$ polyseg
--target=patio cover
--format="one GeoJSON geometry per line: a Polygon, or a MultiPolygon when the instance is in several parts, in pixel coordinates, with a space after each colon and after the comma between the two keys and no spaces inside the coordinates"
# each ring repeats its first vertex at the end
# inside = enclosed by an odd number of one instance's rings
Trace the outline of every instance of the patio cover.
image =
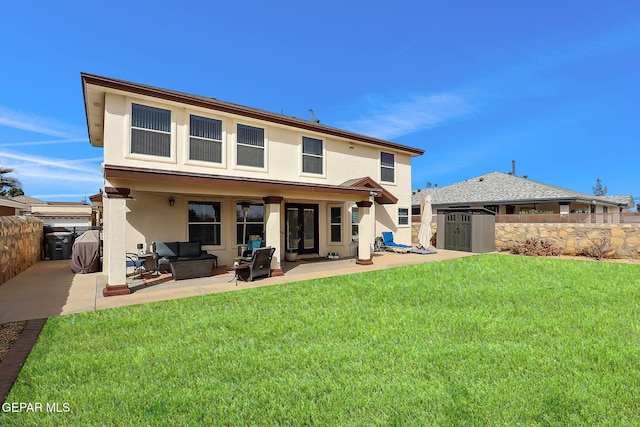
{"type": "MultiPolygon", "coordinates": [[[[101,270],[100,261],[100,241],[99,230],[88,230],[75,240],[72,248],[71,265],[71,269],[73,272],[82,274],[100,271],[101,270]]],[[[123,264],[125,261],[123,258],[123,264]]]]}

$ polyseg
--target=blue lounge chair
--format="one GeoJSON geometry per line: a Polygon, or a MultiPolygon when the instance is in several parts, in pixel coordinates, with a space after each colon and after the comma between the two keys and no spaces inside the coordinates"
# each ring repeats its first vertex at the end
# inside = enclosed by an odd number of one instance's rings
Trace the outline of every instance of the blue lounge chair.
{"type": "Polygon", "coordinates": [[[395,243],[393,237],[393,233],[391,232],[383,232],[381,233],[382,235],[384,244],[387,248],[408,249],[412,249],[412,246],[408,245],[401,244],[395,243]]]}

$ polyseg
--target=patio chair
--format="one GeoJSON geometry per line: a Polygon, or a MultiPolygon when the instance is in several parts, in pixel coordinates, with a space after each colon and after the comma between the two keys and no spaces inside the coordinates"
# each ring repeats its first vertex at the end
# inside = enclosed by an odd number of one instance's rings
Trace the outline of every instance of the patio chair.
{"type": "Polygon", "coordinates": [[[146,262],[146,258],[139,258],[137,254],[133,253],[126,253],[126,268],[133,268],[133,279],[136,280],[136,274],[140,278],[142,277],[142,273],[147,272],[148,268],[146,262]]]}
{"type": "Polygon", "coordinates": [[[244,251],[242,255],[242,258],[247,258],[251,257],[255,249],[262,248],[260,247],[265,247],[265,241],[263,240],[248,240],[248,250],[244,251]]]}
{"type": "Polygon", "coordinates": [[[236,273],[241,280],[247,281],[252,281],[259,277],[271,277],[271,262],[276,248],[271,247],[257,248],[253,252],[250,261],[240,260],[241,263],[248,265],[248,268],[236,270],[236,273]]]}
{"type": "Polygon", "coordinates": [[[394,241],[392,232],[382,232],[383,243],[387,250],[406,253],[407,251],[412,249],[413,246],[396,243],[394,241]]]}

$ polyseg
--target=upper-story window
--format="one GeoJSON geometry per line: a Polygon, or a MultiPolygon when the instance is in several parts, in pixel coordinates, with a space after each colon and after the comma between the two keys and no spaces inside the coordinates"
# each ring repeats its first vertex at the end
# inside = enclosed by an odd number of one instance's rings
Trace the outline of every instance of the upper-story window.
{"type": "Polygon", "coordinates": [[[171,155],[171,111],[163,109],[137,104],[132,104],[131,127],[131,153],[168,157],[171,155]]]}
{"type": "Polygon", "coordinates": [[[240,124],[237,124],[237,165],[249,166],[263,168],[265,164],[265,146],[264,129],[240,124]]]}
{"type": "Polygon", "coordinates": [[[380,161],[381,159],[381,181],[388,182],[395,182],[395,158],[394,154],[389,153],[381,152],[380,161]]]}
{"type": "Polygon", "coordinates": [[[302,156],[303,164],[302,170],[304,173],[323,174],[323,141],[315,138],[303,137],[302,140],[302,156]]]}
{"type": "Polygon", "coordinates": [[[217,163],[222,163],[222,121],[219,120],[190,115],[190,125],[189,130],[190,134],[189,147],[189,159],[217,163]]]}

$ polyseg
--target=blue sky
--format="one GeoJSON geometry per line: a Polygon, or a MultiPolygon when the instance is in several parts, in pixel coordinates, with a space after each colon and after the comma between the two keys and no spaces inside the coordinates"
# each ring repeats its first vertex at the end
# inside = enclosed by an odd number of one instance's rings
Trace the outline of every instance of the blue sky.
{"type": "Polygon", "coordinates": [[[591,1],[430,0],[385,2],[339,1],[308,2],[280,1],[116,1],[105,2],[45,1],[4,2],[0,16],[0,165],[15,168],[27,195],[50,201],[78,201],[100,190],[102,150],[88,144],[80,74],[86,72],[191,93],[307,119],[311,108],[322,123],[424,149],[426,154],[413,160],[413,189],[424,188],[427,182],[443,186],[494,171],[510,172],[512,159],[517,160],[517,175],[589,194],[599,177],[611,195],[631,195],[640,203],[639,153],[640,131],[640,1],[617,0],[613,2],[591,1]]]}

